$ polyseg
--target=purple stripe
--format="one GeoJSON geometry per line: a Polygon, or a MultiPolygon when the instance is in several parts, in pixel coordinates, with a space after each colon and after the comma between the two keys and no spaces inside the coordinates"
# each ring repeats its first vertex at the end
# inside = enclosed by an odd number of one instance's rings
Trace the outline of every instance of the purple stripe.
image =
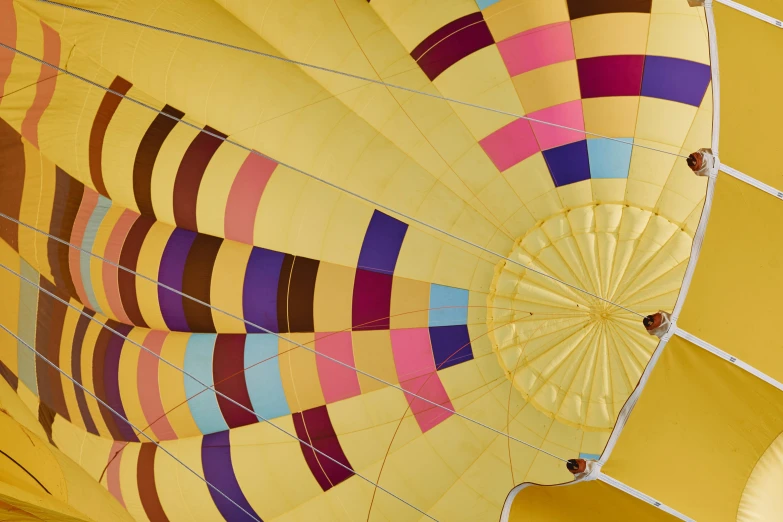
{"type": "MultiPolygon", "coordinates": [[[[183,290],[183,275],[188,254],[192,244],[196,237],[196,233],[185,229],[176,228],[170,237],[164,250],[160,265],[158,278],[160,282],[179,291],[183,290]]],[[[183,298],[178,294],[159,286],[158,295],[162,314],[167,327],[172,331],[181,331],[186,332],[190,331],[184,311],[183,298]]]]}
{"type": "MultiPolygon", "coordinates": [[[[120,391],[119,378],[119,368],[120,360],[124,339],[117,335],[112,334],[107,344],[106,353],[103,370],[106,401],[122,418],[116,418],[116,423],[119,431],[125,441],[138,442],[138,439],[134,431],[131,427],[123,418],[127,418],[122,402],[120,391]]],[[[126,325],[110,319],[105,324],[126,337],[130,332],[133,326],[126,325]]]]}
{"type": "Polygon", "coordinates": [[[547,150],[542,152],[548,166],[555,185],[558,187],[585,180],[590,179],[590,170],[587,144],[584,140],[547,150]]]}
{"type": "Polygon", "coordinates": [[[433,354],[437,371],[474,359],[469,332],[467,325],[458,325],[455,326],[430,327],[429,330],[433,354]]]}
{"type": "MultiPolygon", "coordinates": [[[[232,466],[229,430],[204,436],[202,442],[202,460],[205,479],[215,487],[253,516],[260,520],[261,518],[250,505],[240,487],[232,466]]],[[[221,494],[209,487],[210,493],[215,504],[226,521],[233,522],[237,521],[244,522],[254,520],[221,494]]]]}
{"type": "Polygon", "coordinates": [[[691,61],[673,58],[656,56],[647,56],[645,64],[644,75],[641,95],[668,100],[691,105],[698,107],[701,103],[711,79],[711,71],[709,66],[691,61]]]}
{"type": "Polygon", "coordinates": [[[409,225],[376,210],[374,212],[365,234],[357,268],[388,274],[393,274],[401,247],[409,225]]]}
{"type": "Polygon", "coordinates": [[[644,69],[645,55],[620,55],[618,56],[604,56],[577,60],[577,64],[582,98],[588,98],[618,96],[639,96],[641,90],[642,78],[644,69]]]}
{"type": "MultiPolygon", "coordinates": [[[[243,311],[245,319],[272,332],[278,332],[277,299],[279,278],[285,254],[261,248],[254,247],[249,258],[243,288],[243,311]]],[[[263,333],[260,329],[247,325],[247,333],[263,333]]]]}

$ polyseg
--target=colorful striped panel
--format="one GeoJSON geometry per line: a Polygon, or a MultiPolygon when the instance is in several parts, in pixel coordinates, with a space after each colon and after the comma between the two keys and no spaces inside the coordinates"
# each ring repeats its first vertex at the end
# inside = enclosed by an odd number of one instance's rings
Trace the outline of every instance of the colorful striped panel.
{"type": "MultiPolygon", "coordinates": [[[[85,187],[81,203],[75,219],[70,238],[70,242],[78,247],[83,247],[84,234],[89,220],[97,206],[99,194],[93,190],[85,187]]],[[[75,248],[69,248],[68,254],[69,262],[69,269],[76,291],[78,299],[84,304],[89,305],[89,301],[87,298],[81,270],[81,251],[75,248]]]]}
{"type": "MultiPolygon", "coordinates": [[[[182,278],[182,292],[205,303],[211,303],[210,295],[213,270],[218,253],[223,242],[220,238],[203,234],[197,234],[187,255],[182,278]]],[[[189,332],[212,333],[216,331],[211,309],[191,299],[182,297],[182,304],[189,332]]]]}
{"type": "Polygon", "coordinates": [[[410,54],[419,65],[431,81],[435,79],[444,71],[462,59],[477,51],[493,44],[494,40],[480,11],[462,17],[449,23],[437,30],[420,43],[410,54]]]}
{"type": "Polygon", "coordinates": [[[207,126],[194,139],[188,148],[183,157],[176,175],[172,197],[174,214],[177,226],[193,231],[198,231],[196,209],[200,185],[208,164],[220,146],[224,141],[214,136],[219,136],[224,139],[228,136],[208,126],[207,126]]]}
{"type": "Polygon", "coordinates": [[[124,442],[115,441],[109,453],[106,471],[105,470],[107,488],[112,495],[123,507],[127,507],[124,501],[120,480],[120,469],[123,452],[122,451],[126,445],[124,442]]]}
{"type": "MultiPolygon", "coordinates": [[[[13,2],[0,2],[0,42],[10,47],[16,48],[17,42],[17,24],[16,15],[13,2]]],[[[5,96],[5,83],[11,73],[13,61],[17,54],[10,49],[0,48],[0,96],[5,96]]]]}
{"type": "MultiPolygon", "coordinates": [[[[145,512],[147,516],[151,521],[159,522],[168,522],[168,518],[166,515],[159,498],[155,475],[155,460],[157,452],[157,445],[150,443],[142,443],[139,449],[139,453],[137,463],[137,485],[140,499],[145,512]]],[[[164,458],[170,458],[165,455],[164,458]]]]}
{"type": "MultiPolygon", "coordinates": [[[[107,130],[110,123],[123,98],[113,93],[106,92],[93,120],[89,141],[89,169],[94,188],[103,196],[109,196],[103,179],[102,160],[104,142],[107,130]]],[[[117,93],[124,95],[130,90],[132,84],[118,75],[112,82],[109,88],[117,93]]]]}
{"type": "Polygon", "coordinates": [[[287,402],[281,379],[278,352],[278,340],[275,336],[266,334],[246,334],[244,359],[245,379],[253,411],[267,420],[290,414],[290,409],[287,402]]]}
{"type": "MultiPolygon", "coordinates": [[[[162,284],[181,292],[183,291],[183,278],[188,255],[197,236],[196,232],[176,227],[169,238],[162,256],[157,280],[162,284]]],[[[189,331],[189,326],[185,314],[182,296],[159,285],[157,291],[162,314],[168,328],[172,331],[189,331]]]]}
{"type": "Polygon", "coordinates": [[[179,119],[184,118],[184,113],[166,104],[161,110],[162,114],[158,114],[148,128],[139,145],[134,162],[133,175],[134,196],[141,215],[155,217],[151,194],[152,177],[155,161],[166,139],[178,122],[169,116],[179,119]]]}
{"type": "Polygon", "coordinates": [[[673,101],[699,107],[711,80],[711,71],[708,65],[675,58],[656,56],[647,56],[644,69],[644,76],[641,95],[673,101]]]}
{"type": "Polygon", "coordinates": [[[571,29],[569,22],[562,22],[539,27],[520,33],[502,41],[496,44],[510,75],[515,76],[542,67],[556,63],[575,59],[575,52],[571,29]]]}
{"type": "MultiPolygon", "coordinates": [[[[227,430],[228,426],[223,416],[214,390],[206,388],[187,374],[184,378],[186,395],[192,416],[203,435],[227,430]]],[[[213,359],[216,338],[216,334],[192,334],[188,339],[184,363],[184,370],[207,386],[214,386],[213,371],[213,359]]]]}
{"type": "MultiPolygon", "coordinates": [[[[155,222],[153,219],[142,215],[137,217],[130,229],[123,244],[120,256],[119,265],[124,267],[131,271],[136,271],[141,248],[147,235],[155,222]]],[[[141,313],[137,297],[136,284],[136,276],[129,271],[121,270],[118,273],[118,284],[121,301],[124,311],[132,323],[137,326],[147,327],[148,326],[141,313]]]]}
{"type": "Polygon", "coordinates": [[[278,164],[271,160],[254,153],[250,153],[241,166],[231,187],[226,205],[224,224],[225,238],[251,245],[255,243],[253,239],[256,214],[265,188],[278,164]]]}
{"type": "Polygon", "coordinates": [[[335,432],[326,405],[292,414],[297,436],[322,453],[317,453],[312,448],[300,443],[301,450],[311,472],[323,491],[328,490],[349,478],[353,475],[353,470],[342,448],[339,440],[335,432]]]}
{"type": "Polygon", "coordinates": [[[255,520],[262,520],[249,503],[240,486],[232,463],[230,433],[226,431],[204,436],[201,448],[201,455],[205,479],[217,489],[228,497],[223,496],[212,488],[208,488],[211,496],[220,513],[227,522],[255,522],[255,520]]]}
{"type": "MultiPolygon", "coordinates": [[[[57,167],[55,178],[55,192],[50,224],[50,233],[55,237],[70,241],[73,228],[82,198],[85,186],[57,167]]],[[[47,247],[48,253],[48,258],[52,273],[55,286],[62,289],[75,299],[79,299],[69,268],[69,258],[71,247],[62,243],[49,238],[47,247]]]]}
{"type": "MultiPolygon", "coordinates": [[[[48,107],[53,97],[57,80],[59,73],[50,66],[41,64],[41,68],[38,80],[35,84],[35,95],[32,103],[28,109],[21,126],[21,135],[38,149],[38,127],[44,112],[48,107]]],[[[60,34],[42,21],[41,26],[43,33],[43,61],[56,66],[60,65],[61,45],[60,34]]]]}
{"type": "Polygon", "coordinates": [[[316,280],[319,265],[319,261],[303,257],[286,254],[281,267],[277,291],[277,306],[278,332],[284,333],[293,332],[314,332],[313,306],[316,280]]]}
{"type": "Polygon", "coordinates": [[[390,326],[390,313],[393,275],[357,269],[354,283],[352,309],[352,325],[354,330],[388,330],[390,326]]]}
{"type": "MultiPolygon", "coordinates": [[[[127,418],[120,396],[118,374],[120,356],[124,342],[122,338],[114,334],[106,328],[102,328],[99,333],[94,348],[92,364],[93,382],[95,394],[122,417],[127,418]]],[[[99,408],[104,421],[112,436],[116,440],[137,442],[138,440],[132,428],[123,420],[101,404],[99,408]]],[[[105,324],[123,335],[127,335],[133,327],[115,322],[108,319],[105,324]]]]}
{"type": "MultiPolygon", "coordinates": [[[[82,368],[82,354],[84,339],[87,329],[92,320],[89,318],[95,315],[90,309],[85,309],[86,316],[80,314],[76,325],[72,342],[71,361],[71,376],[79,383],[83,383],[82,368]]],[[[85,426],[86,431],[94,435],[100,435],[88,407],[86,397],[85,391],[74,383],[73,385],[80,416],[85,426]]]]}
{"type": "Polygon", "coordinates": [[[588,16],[612,13],[632,12],[641,13],[650,13],[652,8],[652,0],[567,0],[569,15],[572,20],[588,16]]]}
{"type": "MultiPolygon", "coordinates": [[[[0,212],[5,214],[15,219],[19,219],[24,186],[26,165],[24,148],[21,137],[8,123],[0,118],[0,163],[3,173],[2,190],[0,190],[0,212]]],[[[6,219],[0,218],[0,238],[10,245],[13,249],[18,251],[18,225],[6,219]]],[[[4,49],[0,49],[0,67],[2,67],[3,54],[4,49]]],[[[0,7],[0,13],[5,9],[5,5],[11,6],[9,2],[0,7]]],[[[3,23],[0,19],[0,30],[2,30],[3,23]]],[[[0,82],[2,82],[2,73],[0,69],[0,82]]],[[[2,93],[2,83],[0,83],[0,93],[2,93]]]]}
{"type": "Polygon", "coordinates": [[[476,0],[479,9],[483,10],[492,5],[493,5],[501,0],[476,0]]]}
{"type": "MultiPolygon", "coordinates": [[[[278,332],[277,297],[281,271],[285,255],[281,253],[257,247],[253,247],[247,266],[242,294],[244,319],[271,332],[278,332]]],[[[246,324],[247,333],[262,333],[260,329],[246,324]]]]}
{"type": "Polygon", "coordinates": [[[112,204],[111,200],[99,195],[98,200],[84,230],[81,246],[86,252],[79,252],[79,269],[82,283],[84,286],[86,301],[85,303],[98,313],[104,313],[98,303],[90,271],[92,257],[87,252],[92,252],[95,241],[99,228],[112,204]]]}
{"type": "MultiPolygon", "coordinates": [[[[360,395],[361,391],[357,374],[355,370],[341,365],[324,357],[319,356],[315,359],[319,377],[326,404],[360,395]]],[[[337,360],[351,367],[356,367],[353,352],[351,332],[336,332],[332,333],[315,333],[315,348],[317,352],[337,360]]]]}
{"type": "MultiPolygon", "coordinates": [[[[60,357],[60,344],[67,306],[44,292],[47,291],[67,301],[67,297],[47,280],[42,278],[40,282],[42,289],[39,293],[34,347],[42,356],[55,364],[59,363],[60,357]]],[[[65,399],[62,380],[59,372],[48,364],[39,362],[36,367],[36,374],[38,385],[38,393],[41,403],[48,405],[56,413],[62,415],[65,419],[70,420],[65,399]]]]}
{"type": "Polygon", "coordinates": [[[468,290],[433,284],[432,283],[430,288],[429,317],[428,326],[443,326],[462,325],[467,324],[468,308],[468,290]]]}
{"type": "Polygon", "coordinates": [[[246,410],[222,396],[217,397],[218,404],[224,418],[230,429],[258,422],[258,418],[247,410],[253,411],[244,370],[245,354],[245,334],[219,334],[215,343],[215,353],[213,359],[213,370],[216,389],[227,397],[248,409],[246,410]]]}
{"type": "MultiPolygon", "coordinates": [[[[103,257],[112,263],[120,264],[123,246],[130,231],[139,216],[136,212],[125,209],[110,234],[103,257]]],[[[113,315],[122,322],[131,324],[131,320],[126,313],[121,299],[119,279],[120,275],[119,268],[109,263],[102,263],[101,267],[103,284],[107,299],[113,315]]]]}
{"type": "MultiPolygon", "coordinates": [[[[454,409],[437,371],[429,374],[417,377],[400,383],[404,390],[452,410],[454,409]]],[[[451,412],[408,394],[406,394],[406,398],[417,422],[422,432],[426,432],[438,425],[453,415],[451,412]]]]}
{"type": "Polygon", "coordinates": [[[542,152],[547,164],[554,182],[558,187],[585,180],[590,179],[590,170],[589,159],[586,140],[576,142],[542,152]]]}
{"type": "Polygon", "coordinates": [[[539,152],[540,148],[529,121],[522,119],[516,119],[479,141],[481,146],[498,170],[502,172],[539,152]]]}
{"type": "Polygon", "coordinates": [[[402,244],[404,240],[408,225],[375,209],[366,231],[359,257],[357,268],[387,274],[393,274],[402,244]]]}
{"type": "MultiPolygon", "coordinates": [[[[20,293],[17,331],[21,341],[17,341],[17,357],[18,375],[23,384],[34,394],[38,395],[38,387],[36,375],[37,358],[35,354],[26,347],[24,343],[35,347],[35,340],[38,311],[38,291],[34,285],[23,282],[20,286],[20,293]]],[[[41,279],[39,273],[21,258],[21,275],[26,279],[39,285],[41,279]]]]}
{"type": "Polygon", "coordinates": [[[628,145],[617,141],[610,140],[603,138],[587,140],[588,151],[591,177],[594,179],[627,178],[631,160],[633,138],[619,138],[628,145]]]}
{"type": "MultiPolygon", "coordinates": [[[[154,434],[159,440],[173,440],[177,438],[176,434],[167,416],[162,402],[161,393],[162,393],[159,381],[159,369],[161,362],[159,358],[145,350],[140,350],[138,359],[137,376],[137,386],[139,401],[147,423],[154,434]]],[[[160,355],[168,332],[154,330],[149,332],[143,342],[143,346],[155,354],[160,355]]]]}
{"type": "Polygon", "coordinates": [[[470,337],[468,329],[466,325],[460,325],[457,326],[430,327],[429,332],[432,345],[432,351],[436,366],[436,370],[441,370],[473,359],[473,355],[470,337]]]}
{"type": "Polygon", "coordinates": [[[645,55],[618,55],[616,56],[604,56],[581,59],[577,60],[577,64],[582,98],[589,98],[619,96],[639,96],[641,92],[645,60],[645,55]]]}
{"type": "MultiPolygon", "coordinates": [[[[530,118],[574,129],[584,130],[584,120],[581,100],[574,100],[528,114],[530,118]]],[[[537,122],[531,121],[532,128],[541,149],[546,150],[585,139],[585,133],[537,122]]]]}

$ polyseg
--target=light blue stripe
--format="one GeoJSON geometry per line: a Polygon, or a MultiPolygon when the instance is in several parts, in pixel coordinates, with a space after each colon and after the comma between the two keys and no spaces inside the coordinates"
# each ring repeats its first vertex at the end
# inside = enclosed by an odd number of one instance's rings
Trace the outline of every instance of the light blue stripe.
{"type": "Polygon", "coordinates": [[[467,324],[468,291],[463,289],[456,288],[432,284],[430,291],[430,299],[429,326],[450,326],[463,325],[467,324]]]}
{"type": "MultiPolygon", "coordinates": [[[[601,138],[600,139],[587,139],[591,176],[594,179],[620,179],[627,178],[631,159],[632,146],[612,140],[601,138]]],[[[620,138],[621,141],[629,144],[633,143],[633,138],[620,138]]]]}
{"type": "MultiPolygon", "coordinates": [[[[220,410],[215,392],[211,389],[194,396],[205,388],[189,376],[184,375],[186,395],[189,399],[188,404],[195,422],[203,435],[227,430],[228,426],[225,421],[220,410]]],[[[213,357],[216,334],[192,334],[187,344],[184,365],[185,371],[207,385],[213,385],[213,357]]]]}
{"type": "MultiPolygon", "coordinates": [[[[35,346],[35,337],[37,318],[38,293],[36,288],[28,283],[21,281],[18,320],[18,333],[20,338],[31,346],[35,346]]],[[[18,368],[18,377],[26,386],[30,390],[37,396],[36,355],[19,340],[17,346],[18,368]]],[[[30,265],[21,259],[21,274],[26,278],[39,284],[39,273],[30,265]]]]}
{"type": "Polygon", "coordinates": [[[580,453],[580,458],[587,460],[598,460],[600,459],[600,455],[596,454],[586,453],[580,453]]]}
{"type": "Polygon", "coordinates": [[[86,252],[92,252],[93,245],[100,225],[112,203],[109,199],[99,195],[97,204],[86,226],[82,243],[82,247],[85,251],[80,252],[80,270],[82,280],[89,303],[93,310],[102,314],[103,312],[97,301],[92,283],[90,265],[92,257],[86,252]]]}
{"type": "Polygon", "coordinates": [[[246,383],[252,406],[255,412],[267,419],[271,419],[289,414],[290,411],[283,388],[280,373],[278,353],[278,340],[275,336],[266,334],[248,334],[246,338],[244,357],[244,368],[250,368],[245,371],[246,383]]]}
{"type": "Polygon", "coordinates": [[[501,0],[476,0],[476,2],[480,10],[483,10],[492,5],[500,1],[501,0]]]}

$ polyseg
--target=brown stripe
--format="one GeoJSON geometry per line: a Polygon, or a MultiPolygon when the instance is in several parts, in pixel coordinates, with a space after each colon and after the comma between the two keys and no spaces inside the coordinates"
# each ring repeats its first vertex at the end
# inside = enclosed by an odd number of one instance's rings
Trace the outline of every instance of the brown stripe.
{"type": "Polygon", "coordinates": [[[18,388],[18,384],[19,380],[16,374],[12,371],[8,367],[1,359],[0,362],[0,374],[3,378],[15,392],[18,388]]]}
{"type": "MultiPolygon", "coordinates": [[[[108,344],[110,339],[113,334],[105,328],[101,327],[101,330],[96,340],[93,354],[92,367],[94,392],[97,397],[108,404],[104,379],[104,366],[108,344]]],[[[114,440],[124,440],[117,426],[117,420],[112,412],[99,403],[99,409],[107,427],[111,435],[114,440]]]]}
{"type": "Polygon", "coordinates": [[[140,498],[146,514],[151,522],[169,522],[159,498],[156,486],[154,464],[157,447],[151,443],[142,443],[140,446],[139,455],[137,463],[137,482],[140,498]]]}
{"type": "MultiPolygon", "coordinates": [[[[83,383],[81,358],[84,338],[88,327],[92,321],[90,319],[94,314],[93,310],[85,309],[86,316],[80,314],[75,329],[72,342],[71,365],[71,374],[77,382],[83,383]]],[[[84,390],[74,383],[74,390],[80,414],[87,431],[95,435],[99,435],[98,431],[88,407],[84,390]]]]}
{"type": "Polygon", "coordinates": [[[165,114],[170,115],[180,120],[185,114],[166,104],[162,110],[163,114],[158,114],[149,127],[141,141],[135,159],[133,173],[133,183],[135,199],[141,214],[154,217],[155,215],[152,203],[151,190],[152,175],[155,161],[164,142],[178,122],[165,114]]]}
{"type": "MultiPolygon", "coordinates": [[[[56,172],[55,191],[50,228],[50,234],[65,241],[70,241],[73,225],[80,206],[85,186],[57,167],[56,172]]],[[[69,246],[49,238],[48,243],[48,257],[55,285],[63,291],[67,291],[68,295],[78,301],[79,297],[69,271],[69,246]]]]}
{"type": "MultiPolygon", "coordinates": [[[[8,124],[0,118],[0,178],[2,182],[0,189],[0,212],[19,220],[25,177],[25,160],[24,149],[20,135],[8,124]]],[[[0,217],[0,238],[6,241],[14,250],[18,251],[18,226],[9,220],[0,217]]]]}
{"type": "Polygon", "coordinates": [[[290,332],[314,332],[313,305],[316,279],[320,261],[304,257],[296,257],[294,261],[291,282],[289,289],[287,307],[290,332]]]}
{"type": "MultiPolygon", "coordinates": [[[[119,105],[123,98],[114,93],[106,92],[94,118],[89,141],[89,164],[91,176],[95,189],[101,194],[108,197],[108,193],[103,180],[102,165],[102,155],[105,136],[109,125],[119,105]]],[[[120,94],[125,95],[133,85],[118,75],[109,88],[120,94]]]]}
{"type": "Polygon", "coordinates": [[[570,19],[575,19],[595,15],[614,13],[651,13],[652,0],[567,0],[570,19]]]}
{"type": "Polygon", "coordinates": [[[53,440],[53,431],[52,427],[57,413],[45,403],[42,400],[39,404],[38,413],[38,420],[47,435],[49,441],[53,446],[58,447],[53,440]]]}
{"type": "MultiPolygon", "coordinates": [[[[212,273],[217,255],[222,244],[222,239],[198,233],[189,251],[184,270],[182,292],[206,303],[210,303],[210,291],[212,279],[212,273]]],[[[183,298],[183,306],[188,325],[191,332],[206,333],[212,333],[216,331],[212,316],[211,309],[190,299],[183,298]]]]}
{"type": "MultiPolygon", "coordinates": [[[[176,225],[197,232],[197,202],[200,185],[205,171],[211,159],[223,141],[205,132],[200,132],[194,139],[184,155],[176,176],[173,194],[173,206],[176,225]]],[[[206,125],[204,131],[226,138],[227,136],[206,125]]]]}
{"type": "MultiPolygon", "coordinates": [[[[44,292],[40,292],[36,331],[36,349],[53,364],[60,366],[60,347],[67,306],[44,292]]],[[[61,375],[58,370],[45,362],[36,365],[37,379],[39,386],[39,399],[44,403],[67,420],[70,420],[65,400],[61,375]]],[[[50,292],[64,300],[68,298],[45,278],[41,278],[40,283],[43,290],[50,292]]]]}
{"type": "MultiPolygon", "coordinates": [[[[151,217],[140,216],[134,223],[125,239],[120,256],[119,265],[132,271],[136,271],[140,250],[149,231],[155,222],[151,217]]],[[[129,319],[137,326],[148,327],[141,313],[136,292],[136,276],[124,270],[118,270],[118,286],[123,307],[129,319]]]]}
{"type": "Polygon", "coordinates": [[[288,308],[288,296],[294,259],[290,254],[285,254],[280,272],[278,283],[278,287],[276,304],[277,308],[278,330],[279,333],[285,333],[289,332],[288,308]]]}

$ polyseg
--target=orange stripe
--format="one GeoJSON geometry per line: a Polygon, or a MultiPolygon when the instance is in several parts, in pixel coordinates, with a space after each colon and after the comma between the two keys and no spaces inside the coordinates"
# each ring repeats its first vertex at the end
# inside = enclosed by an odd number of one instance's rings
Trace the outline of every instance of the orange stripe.
{"type": "MultiPolygon", "coordinates": [[[[70,242],[76,246],[81,247],[88,222],[98,202],[98,193],[88,187],[85,187],[83,197],[72,228],[70,242]]],[[[69,248],[69,263],[71,278],[73,282],[78,296],[81,302],[86,306],[90,307],[92,306],[87,296],[82,278],[80,263],[81,251],[75,248],[69,248]]]]}
{"type": "MultiPolygon", "coordinates": [[[[139,397],[143,412],[150,428],[159,440],[172,440],[178,438],[167,417],[162,402],[158,378],[160,360],[146,351],[142,351],[139,356],[137,372],[137,385],[139,397]]],[[[154,330],[149,332],[143,344],[148,349],[159,355],[168,332],[154,330]]]]}
{"type": "MultiPolygon", "coordinates": [[[[54,94],[58,72],[50,67],[42,64],[36,89],[36,93],[32,105],[28,110],[21,127],[21,132],[24,137],[37,148],[39,148],[38,137],[38,127],[44,112],[51,102],[54,94]]],[[[43,61],[59,66],[61,51],[61,42],[59,34],[41,20],[44,48],[43,61]]]]}
{"type": "Polygon", "coordinates": [[[224,229],[226,239],[234,240],[250,245],[254,244],[253,235],[255,220],[260,200],[266,185],[276,167],[277,163],[251,152],[240,168],[231,188],[226,207],[224,229]]]}
{"type": "MultiPolygon", "coordinates": [[[[118,276],[119,269],[116,266],[103,262],[103,282],[107,300],[114,316],[117,320],[126,324],[132,324],[124,309],[120,295],[118,276]]],[[[110,235],[103,257],[114,263],[119,263],[121,251],[128,233],[139,215],[132,211],[126,209],[122,214],[115,225],[110,235]]]]}
{"type": "Polygon", "coordinates": [[[126,507],[122,495],[120,477],[120,466],[122,455],[122,450],[125,444],[124,442],[118,441],[114,441],[109,456],[109,463],[107,469],[107,487],[109,491],[123,507],[126,507]],[[115,454],[117,454],[117,458],[113,458],[115,454]]]}
{"type": "MultiPolygon", "coordinates": [[[[15,47],[17,38],[17,25],[15,13],[13,6],[13,0],[0,0],[0,42],[11,47],[15,47]]],[[[0,96],[4,95],[4,89],[5,83],[11,72],[12,63],[16,53],[4,48],[0,48],[0,96]]]]}

